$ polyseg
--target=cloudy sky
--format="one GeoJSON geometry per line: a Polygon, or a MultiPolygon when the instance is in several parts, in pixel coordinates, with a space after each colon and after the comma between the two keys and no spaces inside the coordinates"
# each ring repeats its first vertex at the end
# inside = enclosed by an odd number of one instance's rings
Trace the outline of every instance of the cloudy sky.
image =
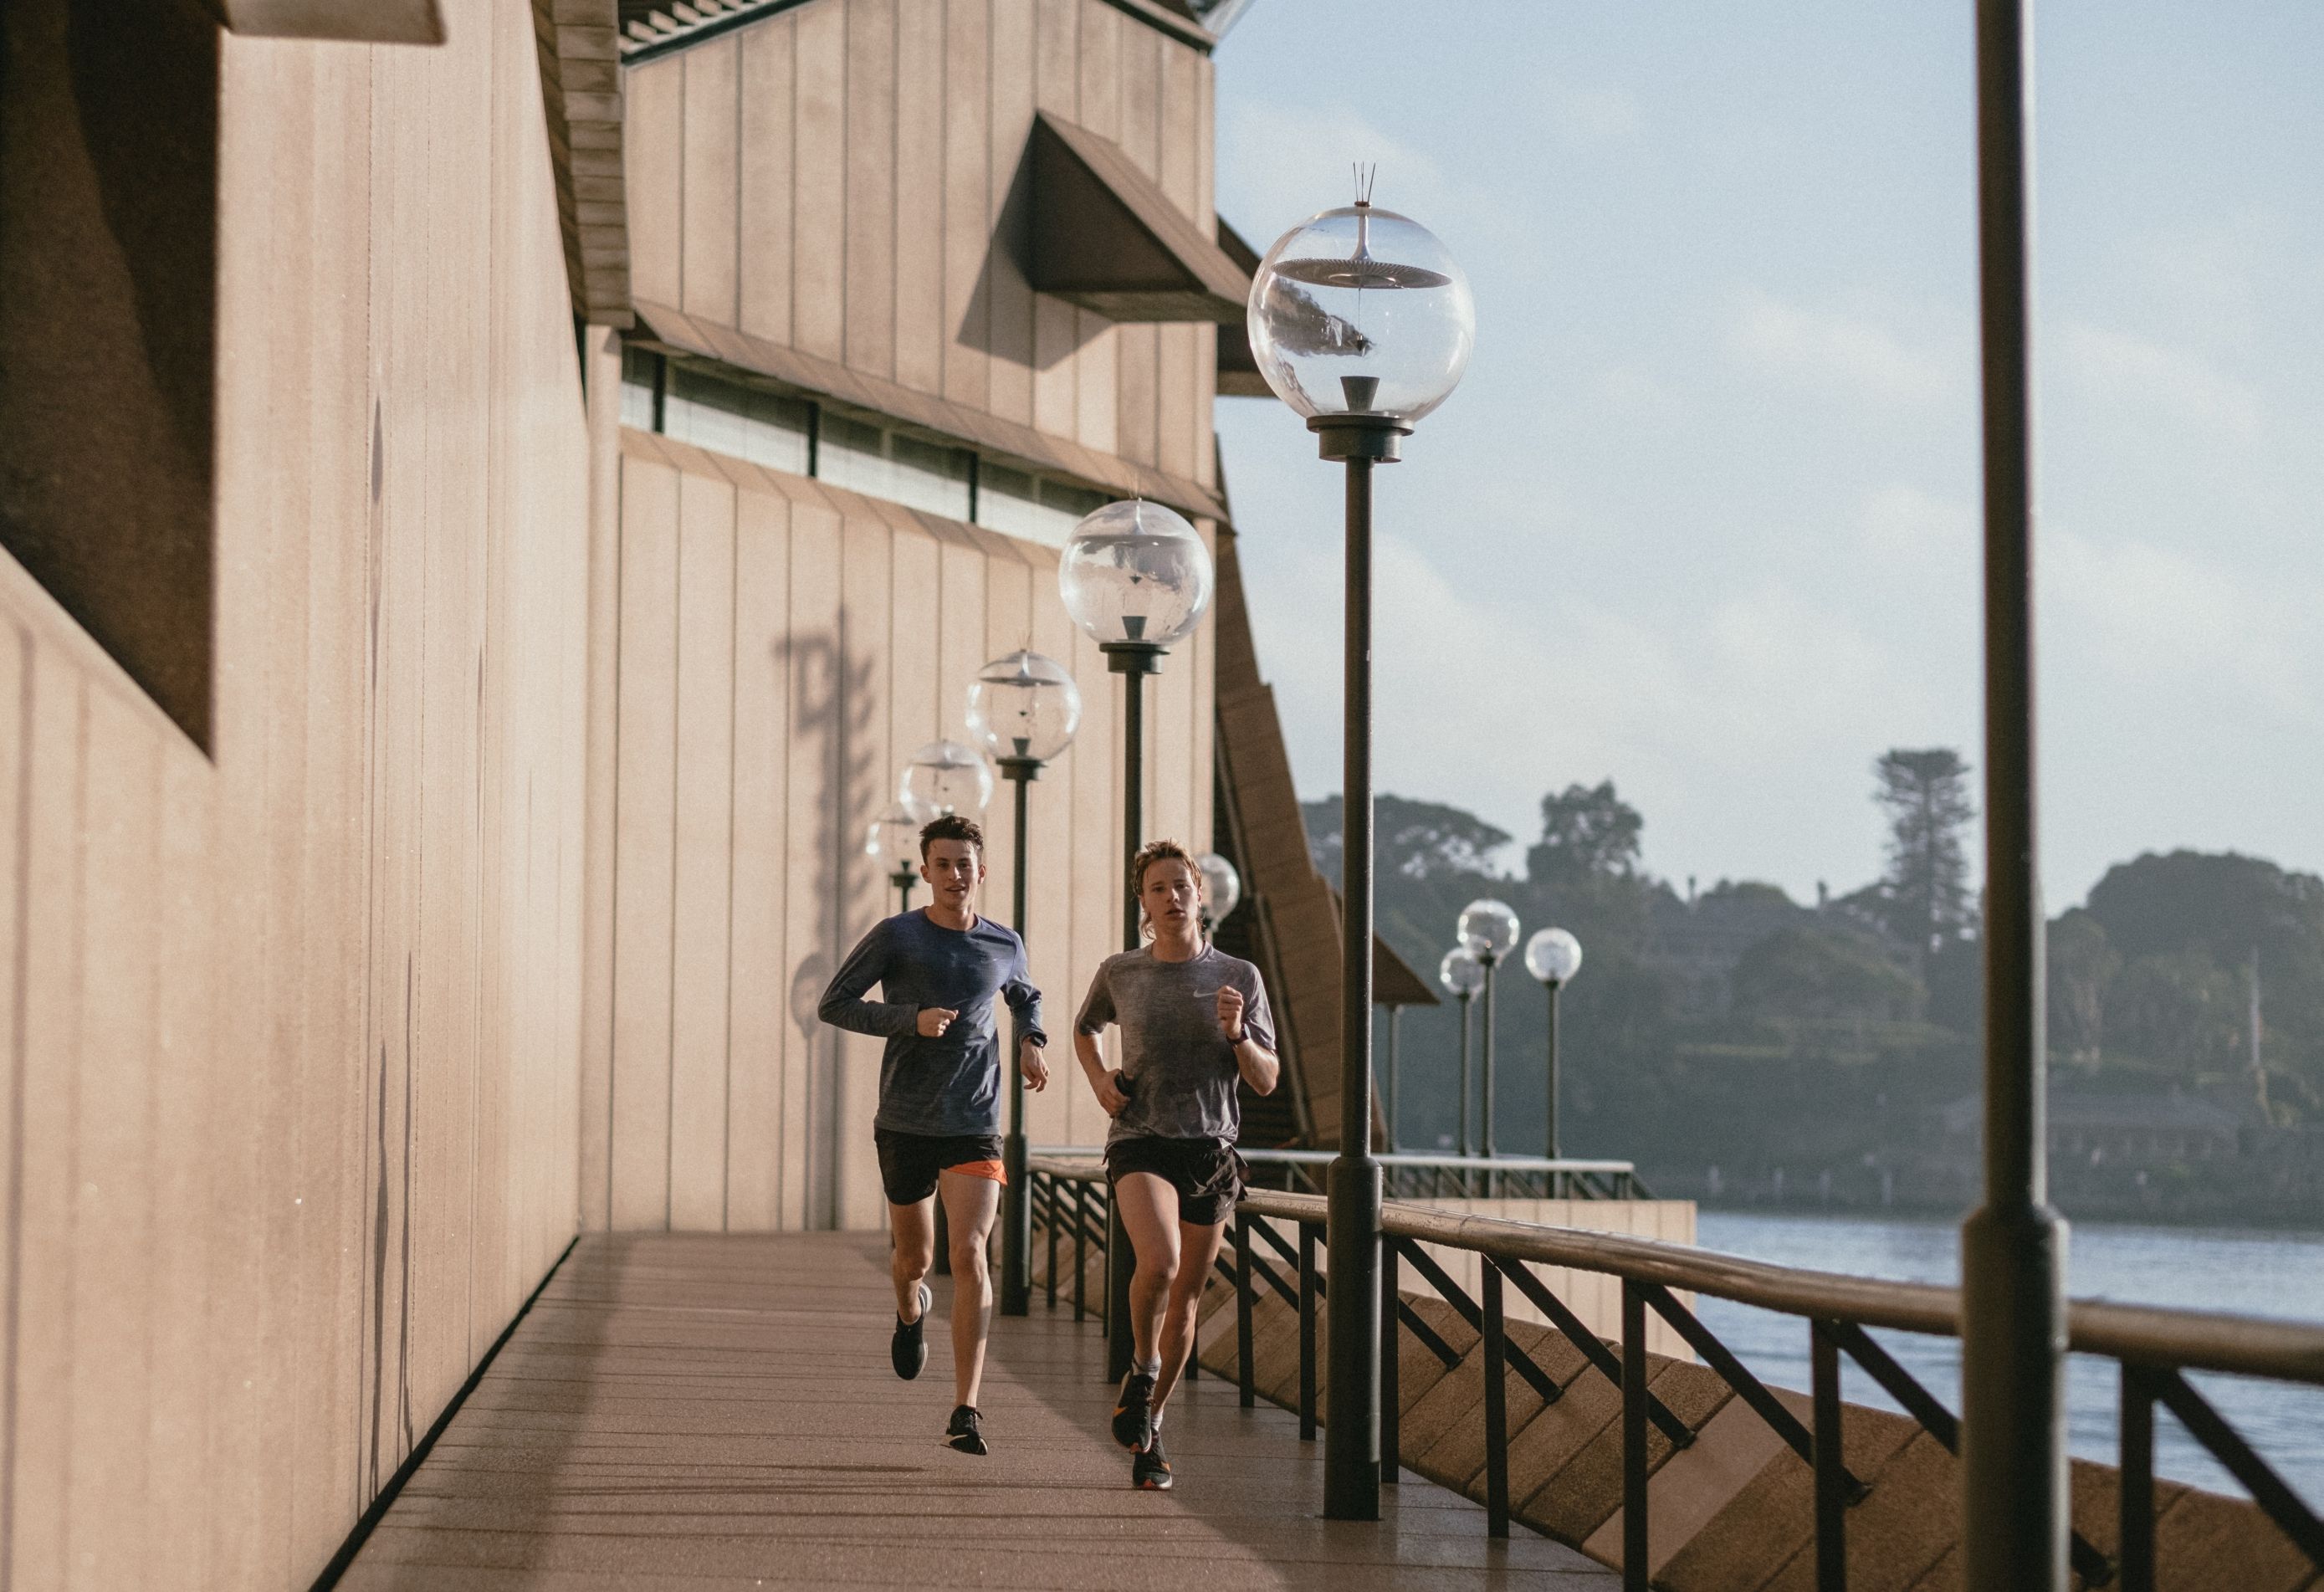
{"type": "MultiPolygon", "coordinates": [[[[1378,202],[1431,225],[1467,266],[1478,302],[1478,349],[1465,382],[1379,480],[1378,779],[1383,791],[1464,805],[1530,841],[1544,790],[1609,778],[1646,815],[1646,862],[1664,877],[1769,879],[1803,898],[1865,883],[1882,865],[1869,764],[1886,747],[1954,745],[1980,763],[1971,7],[1967,0],[1792,0],[1779,6],[1259,0],[1218,52],[1220,211],[1260,248],[1303,215],[1347,200],[1351,160],[1379,161],[1378,202]]],[[[2038,479],[2043,879],[2052,911],[2080,900],[2109,863],[2153,848],[2235,849],[2324,871],[2324,5],[2307,0],[2043,0],[2036,41],[2038,479]]],[[[1243,539],[1263,670],[1276,686],[1303,796],[1339,788],[1339,482],[1280,404],[1222,401],[1225,466],[1243,539]]]]}

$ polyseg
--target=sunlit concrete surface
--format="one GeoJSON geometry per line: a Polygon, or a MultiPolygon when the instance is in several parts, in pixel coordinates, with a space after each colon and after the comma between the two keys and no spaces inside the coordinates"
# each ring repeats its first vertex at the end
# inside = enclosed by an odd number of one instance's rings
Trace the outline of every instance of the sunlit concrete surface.
{"type": "Polygon", "coordinates": [[[1128,1459],[1105,1433],[1111,1391],[1102,1380],[1102,1333],[1035,1302],[1031,1319],[998,1321],[982,1403],[992,1453],[982,1460],[953,1453],[938,1440],[953,1402],[941,1281],[924,1376],[900,1384],[887,1365],[891,1308],[882,1238],[854,1234],[589,1237],[576,1247],[366,1544],[341,1585],[364,1591],[794,1586],[1111,1588],[1521,1588],[1535,1592],[1611,1588],[1618,1578],[1562,1545],[1526,1533],[1491,1543],[1480,1508],[1407,1474],[1378,1524],[1321,1521],[1321,1444],[1301,1444],[1293,1415],[1273,1407],[1240,1411],[1232,1385],[1205,1376],[1173,1401],[1167,1438],[1179,1485],[1167,1495],[1131,1490],[1128,1459]]]}

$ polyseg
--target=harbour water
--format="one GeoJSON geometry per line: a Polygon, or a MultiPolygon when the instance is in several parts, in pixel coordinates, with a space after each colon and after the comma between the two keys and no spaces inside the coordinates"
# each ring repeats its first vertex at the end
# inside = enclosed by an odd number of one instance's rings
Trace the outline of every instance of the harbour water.
{"type": "MultiPolygon", "coordinates": [[[[2086,1223],[2070,1229],[2068,1292],[2072,1296],[2324,1322],[2324,1234],[2086,1223]]],[[[1958,1225],[1942,1221],[1764,1214],[1705,1210],[1699,1217],[1698,1241],[1703,1247],[1774,1263],[1907,1281],[1958,1283],[1958,1225]]],[[[2310,1506],[2324,1513],[2324,1391],[2204,1373],[2189,1379],[2310,1506]]],[[[1804,1321],[1706,1297],[1698,1302],[1702,1317],[1755,1372],[1772,1384],[1803,1390],[1810,1385],[1808,1336],[1804,1321]]],[[[2118,1379],[2113,1362],[2076,1356],[2069,1370],[2069,1442],[2075,1456],[2112,1464],[2117,1460],[2118,1379]]],[[[1874,1336],[1950,1408],[1959,1408],[1959,1344],[1951,1339],[1879,1330],[1874,1336]]],[[[2168,1412],[2157,1411],[2157,1472],[2215,1491],[2243,1496],[2243,1490],[2168,1412]]],[[[1896,1408],[1877,1385],[1844,1357],[1844,1395],[1856,1402],[1896,1408]]]]}

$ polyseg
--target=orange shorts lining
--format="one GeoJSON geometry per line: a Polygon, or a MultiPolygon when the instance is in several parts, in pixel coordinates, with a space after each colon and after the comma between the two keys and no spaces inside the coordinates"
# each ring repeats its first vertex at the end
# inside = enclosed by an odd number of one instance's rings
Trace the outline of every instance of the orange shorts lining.
{"type": "Polygon", "coordinates": [[[941,1168],[945,1172],[987,1179],[1006,1185],[1007,1180],[1004,1164],[1001,1161],[989,1159],[958,1164],[941,1168]]]}

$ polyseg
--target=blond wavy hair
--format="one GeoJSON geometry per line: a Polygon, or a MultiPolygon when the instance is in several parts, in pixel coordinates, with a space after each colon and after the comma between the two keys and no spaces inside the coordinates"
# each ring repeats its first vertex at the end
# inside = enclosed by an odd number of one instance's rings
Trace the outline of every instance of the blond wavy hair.
{"type": "Polygon", "coordinates": [[[1146,842],[1134,856],[1130,865],[1130,880],[1133,899],[1139,906],[1140,934],[1143,937],[1151,938],[1155,931],[1142,903],[1143,880],[1149,868],[1158,861],[1176,860],[1185,865],[1194,883],[1198,900],[1206,902],[1207,893],[1204,877],[1193,854],[1182,842],[1172,839],[1158,839],[1146,842]]]}

